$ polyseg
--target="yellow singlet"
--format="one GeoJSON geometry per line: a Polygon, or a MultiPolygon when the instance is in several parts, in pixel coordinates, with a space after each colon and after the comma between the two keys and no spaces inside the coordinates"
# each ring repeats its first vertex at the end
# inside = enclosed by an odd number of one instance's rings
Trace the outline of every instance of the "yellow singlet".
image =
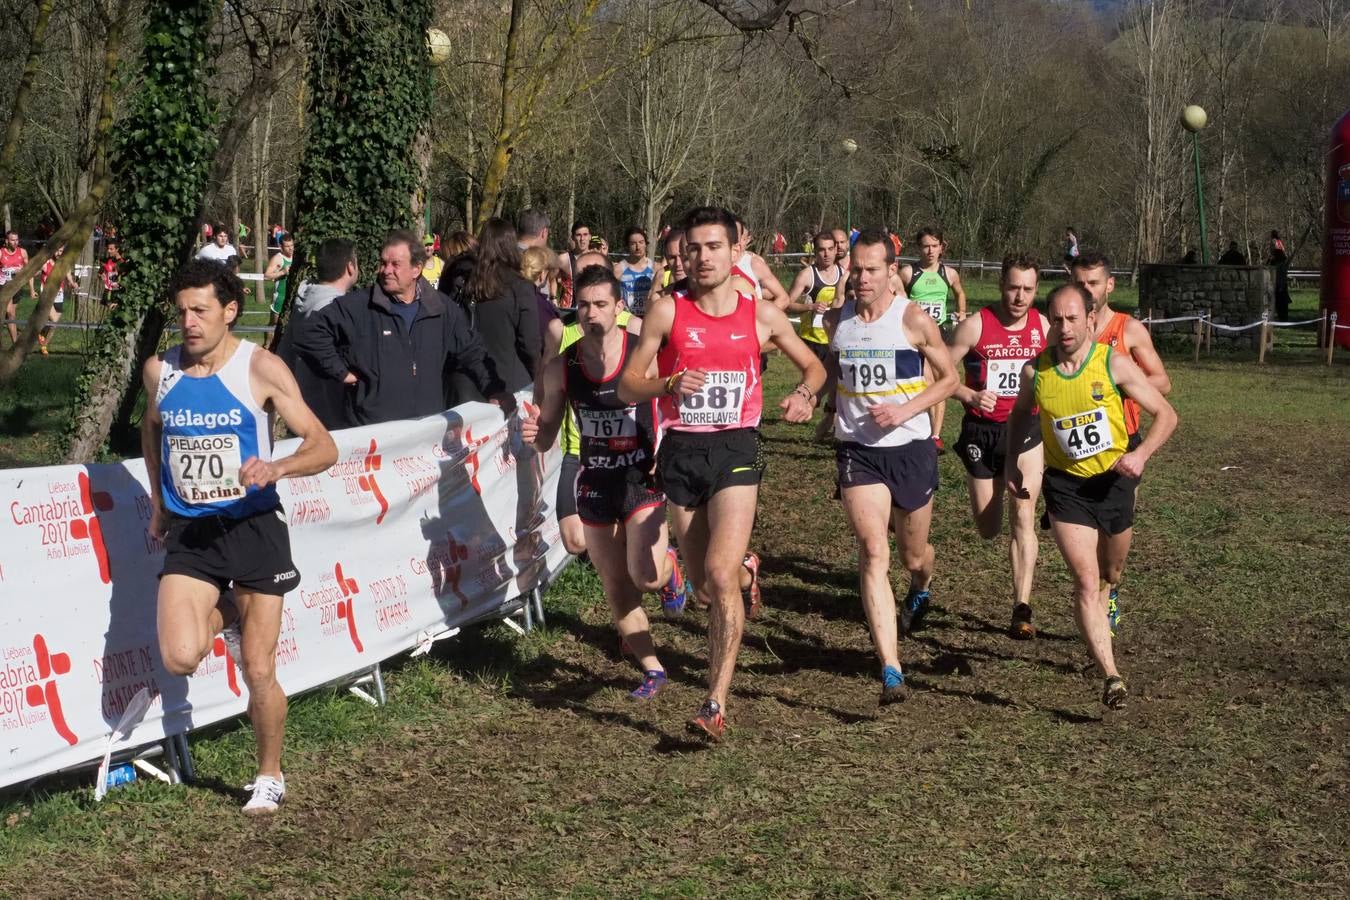
{"type": "MultiPolygon", "coordinates": [[[[570,404],[565,404],[566,412],[562,427],[562,448],[564,453],[570,455],[580,455],[580,439],[574,416],[570,404]]],[[[559,351],[560,355],[583,336],[579,323],[574,322],[565,326],[559,351]]],[[[632,317],[630,311],[624,310],[617,313],[616,324],[621,328],[626,328],[632,317]]]]}
{"type": "Polygon", "coordinates": [[[1045,351],[1035,361],[1035,401],[1038,406],[1047,466],[1081,478],[1087,478],[1106,472],[1126,450],[1128,438],[1122,397],[1110,375],[1109,366],[1112,350],[1095,342],[1079,370],[1071,375],[1063,375],[1056,366],[1053,349],[1045,351]]]}

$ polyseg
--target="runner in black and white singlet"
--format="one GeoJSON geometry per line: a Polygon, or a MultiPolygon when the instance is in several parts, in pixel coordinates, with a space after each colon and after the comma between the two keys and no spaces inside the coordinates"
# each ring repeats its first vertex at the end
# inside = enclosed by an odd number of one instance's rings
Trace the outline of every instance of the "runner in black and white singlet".
{"type": "Polygon", "coordinates": [[[161,657],[172,675],[189,677],[211,649],[214,636],[222,631],[249,688],[249,712],[257,743],[258,772],[245,813],[274,813],[286,793],[280,762],[288,702],[275,677],[275,655],[282,618],[282,595],[298,586],[300,577],[291,559],[287,527],[275,485],[281,478],[321,473],[337,460],[333,439],[304,402],[294,378],[280,358],[229,333],[243,306],[243,283],[219,263],[198,258],[174,275],[169,292],[176,307],[184,342],[147,361],[142,375],[148,398],[142,429],[142,447],[150,480],[152,508],[149,532],[165,544],[166,553],[158,591],[158,625],[161,657]],[[274,460],[271,439],[274,414],[302,441],[293,455],[274,460]],[[232,588],[233,604],[222,602],[222,593],[232,588]]]}
{"type": "Polygon", "coordinates": [[[725,731],[724,711],[745,623],[740,581],[754,520],[762,469],[758,428],[763,401],[758,362],[761,344],[772,342],[803,372],[802,382],[778,404],[789,422],[808,422],[825,377],[824,368],[798,337],[782,311],[736,290],[731,275],[737,227],[734,216],[724,209],[700,208],[688,212],[683,223],[689,290],[658,299],[649,306],[639,344],[624,371],[619,390],[621,400],[637,404],[661,397],[664,432],[657,468],[659,483],[669,498],[672,522],[694,587],[711,608],[709,625],[710,661],[709,696],[689,725],[692,730],[719,741],[725,731]],[[658,363],[658,378],[650,375],[651,364],[658,363]]]}
{"type": "Polygon", "coordinates": [[[917,629],[928,609],[935,554],[929,540],[933,495],[938,483],[936,448],[930,439],[926,409],[947,399],[957,384],[956,372],[936,324],[920,307],[890,291],[890,279],[895,273],[894,248],[883,228],[867,228],[859,234],[852,249],[851,274],[857,296],[825,314],[836,387],[836,456],[840,499],[859,543],[860,593],[877,655],[882,665],[882,704],[904,700],[905,688],[898,652],[895,599],[890,582],[889,527],[894,523],[897,547],[911,582],[900,613],[900,631],[917,629]],[[934,374],[931,384],[925,377],[925,362],[934,374]]]}
{"type": "Polygon", "coordinates": [[[617,396],[618,381],[638,342],[617,321],[622,308],[619,282],[608,269],[596,265],[579,271],[573,292],[582,336],[543,370],[539,412],[523,421],[522,436],[542,453],[551,448],[570,409],[575,414],[579,435],[580,471],[575,485],[576,509],[585,527],[585,545],[604,586],[617,632],[643,669],[643,681],[631,696],[650,700],[666,682],[666,673],[656,655],[642,599],[644,591],[659,591],[666,615],[681,614],[687,594],[674,549],[668,546],[665,496],[653,483],[657,439],[656,400],[625,405],[617,396]]]}

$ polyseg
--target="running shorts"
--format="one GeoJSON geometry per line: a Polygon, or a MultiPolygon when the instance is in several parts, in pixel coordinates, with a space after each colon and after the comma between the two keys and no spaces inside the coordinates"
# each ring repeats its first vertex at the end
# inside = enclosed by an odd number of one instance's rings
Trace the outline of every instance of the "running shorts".
{"type": "Polygon", "coordinates": [[[1085,479],[1048,466],[1044,474],[1042,489],[1047,515],[1051,520],[1092,527],[1107,535],[1120,534],[1133,526],[1136,494],[1139,480],[1110,471],[1085,479]]]}
{"type": "Polygon", "coordinates": [[[715,493],[728,487],[760,484],[764,470],[760,434],[757,428],[738,428],[712,432],[667,431],[663,436],[657,459],[656,483],[672,503],[690,510],[705,505],[715,493]]]}
{"type": "Polygon", "coordinates": [[[187,576],[216,585],[222,591],[231,586],[245,590],[279,597],[299,586],[301,579],[292,559],[288,528],[283,510],[279,507],[242,518],[230,518],[222,516],[186,517],[169,514],[165,538],[166,553],[161,576],[174,574],[187,576]]]}
{"type": "Polygon", "coordinates": [[[841,442],[836,449],[838,493],[847,488],[877,484],[885,485],[891,493],[892,505],[907,511],[914,511],[929,504],[938,485],[937,447],[933,441],[924,439],[893,447],[872,447],[855,442],[841,442]]]}
{"type": "Polygon", "coordinates": [[[653,476],[634,468],[630,468],[617,472],[601,470],[582,471],[576,483],[576,505],[578,514],[585,526],[602,527],[626,522],[641,510],[663,505],[666,497],[655,485],[653,476]]]}
{"type": "Polygon", "coordinates": [[[578,514],[577,495],[577,483],[580,470],[580,460],[577,454],[564,454],[560,472],[559,480],[555,502],[556,516],[559,521],[565,518],[578,514]]]}
{"type": "MultiPolygon", "coordinates": [[[[1006,453],[1006,423],[994,422],[967,414],[963,419],[955,449],[970,476],[977,479],[994,479],[1003,477],[1006,453]]],[[[1025,451],[1040,445],[1042,441],[1038,421],[1032,418],[1022,441],[1021,450],[1025,451]]]]}

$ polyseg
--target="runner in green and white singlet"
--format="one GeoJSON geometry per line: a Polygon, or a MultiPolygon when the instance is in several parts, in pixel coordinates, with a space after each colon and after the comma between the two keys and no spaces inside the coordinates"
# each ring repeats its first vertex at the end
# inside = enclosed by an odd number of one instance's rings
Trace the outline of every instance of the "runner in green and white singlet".
{"type": "MultiPolygon", "coordinates": [[[[945,330],[953,322],[958,323],[966,317],[966,296],[956,269],[943,263],[941,258],[946,246],[941,230],[936,228],[923,228],[916,235],[915,242],[919,255],[918,265],[903,265],[898,272],[908,297],[922,308],[945,330]],[[953,301],[956,307],[954,316],[948,304],[953,301]]],[[[940,435],[945,416],[945,405],[939,404],[930,410],[933,438],[940,453],[946,451],[940,435]]]]}

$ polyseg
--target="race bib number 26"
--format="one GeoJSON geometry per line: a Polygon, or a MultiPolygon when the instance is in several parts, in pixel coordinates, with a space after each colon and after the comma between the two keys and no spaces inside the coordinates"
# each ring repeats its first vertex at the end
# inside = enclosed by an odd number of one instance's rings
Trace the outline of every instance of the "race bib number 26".
{"type": "Polygon", "coordinates": [[[989,359],[986,364],[986,388],[1000,397],[1015,397],[1019,394],[1021,381],[1021,371],[1028,361],[1023,359],[989,359]]]}
{"type": "Polygon", "coordinates": [[[745,401],[748,381],[747,373],[743,371],[708,371],[705,383],[699,391],[681,397],[679,406],[680,422],[689,425],[740,425],[742,407],[745,401]]]}
{"type": "Polygon", "coordinates": [[[1112,432],[1105,408],[1099,407],[1092,411],[1056,419],[1053,423],[1054,434],[1058,444],[1067,457],[1075,461],[1085,459],[1114,447],[1112,432]]]}

